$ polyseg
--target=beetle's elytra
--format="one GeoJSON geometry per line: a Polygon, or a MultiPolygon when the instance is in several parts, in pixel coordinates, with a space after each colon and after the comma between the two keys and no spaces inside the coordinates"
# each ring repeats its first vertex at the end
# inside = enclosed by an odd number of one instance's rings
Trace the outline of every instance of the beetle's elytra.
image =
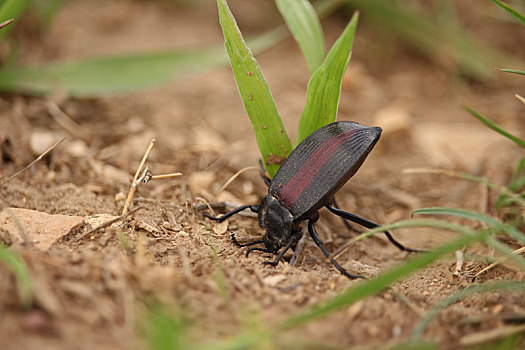
{"type": "MultiPolygon", "coordinates": [[[[308,231],[316,244],[342,274],[349,278],[362,278],[362,276],[350,274],[333,259],[325,248],[315,229],[315,222],[319,219],[318,211],[325,206],[334,214],[368,228],[378,227],[380,225],[340,209],[333,205],[333,196],[357,171],[379,139],[382,130],[378,127],[371,127],[348,121],[341,121],[327,125],[315,131],[301,142],[284,162],[269,185],[268,195],[257,205],[243,205],[219,217],[204,214],[209,218],[220,222],[245,209],[249,209],[258,214],[259,225],[266,231],[261,241],[241,245],[233,238],[236,245],[243,246],[264,243],[265,248],[250,248],[248,252],[255,250],[278,254],[276,259],[267,263],[276,266],[286,251],[296,243],[301,236],[300,222],[308,220],[308,231]]],[[[389,240],[400,249],[413,252],[419,252],[419,250],[407,248],[395,240],[389,232],[384,231],[389,240]]]]}

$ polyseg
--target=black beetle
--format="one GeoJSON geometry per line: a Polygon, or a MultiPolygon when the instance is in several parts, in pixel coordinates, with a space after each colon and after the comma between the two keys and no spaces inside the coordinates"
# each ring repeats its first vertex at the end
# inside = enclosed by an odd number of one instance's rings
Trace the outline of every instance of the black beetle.
{"type": "MultiPolygon", "coordinates": [[[[292,152],[282,165],[272,180],[268,180],[269,192],[259,205],[247,205],[241,206],[219,217],[203,214],[208,218],[221,222],[235,214],[246,209],[258,213],[259,226],[267,231],[261,240],[243,245],[238,243],[232,234],[233,242],[239,246],[247,246],[263,243],[266,248],[250,248],[247,253],[254,250],[278,254],[277,259],[264,263],[276,266],[288,249],[297,243],[301,236],[300,222],[307,220],[309,233],[315,243],[336,268],[348,278],[364,278],[360,276],[350,274],[332,258],[319,237],[314,225],[319,218],[318,211],[323,207],[346,220],[354,222],[367,228],[374,228],[380,225],[338,208],[334,205],[333,196],[357,171],[379,139],[382,131],[381,127],[370,127],[348,121],[341,121],[329,124],[315,131],[301,142],[292,152]],[[279,249],[284,247],[278,255],[279,249]]],[[[389,232],[384,231],[389,240],[400,249],[412,252],[420,252],[420,250],[407,248],[395,240],[389,232]]]]}

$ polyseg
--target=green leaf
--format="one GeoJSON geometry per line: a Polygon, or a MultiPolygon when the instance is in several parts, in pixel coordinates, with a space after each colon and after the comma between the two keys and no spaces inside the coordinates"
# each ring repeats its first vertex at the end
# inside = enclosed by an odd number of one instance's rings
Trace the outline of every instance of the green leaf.
{"type": "Polygon", "coordinates": [[[327,315],[330,313],[340,310],[357,301],[378,293],[385,289],[386,287],[404,277],[426,266],[444,255],[452,252],[474,242],[482,240],[486,235],[467,235],[453,241],[427,253],[422,254],[370,280],[367,280],[330,300],[320,305],[315,306],[298,315],[293,316],[285,321],[279,328],[292,328],[327,315]]]}
{"type": "Polygon", "coordinates": [[[525,25],[525,15],[524,15],[503,2],[498,0],[492,0],[492,2],[504,9],[506,11],[519,22],[523,25],[525,25]]]}
{"type": "Polygon", "coordinates": [[[302,113],[299,129],[299,137],[297,144],[313,132],[323,126],[335,121],[336,119],[343,76],[349,62],[358,19],[358,13],[355,13],[350,22],[333,46],[321,66],[313,74],[308,84],[307,90],[306,103],[302,113]]]}
{"type": "MultiPolygon", "coordinates": [[[[153,86],[166,82],[175,77],[190,72],[201,71],[208,68],[227,63],[228,59],[223,47],[217,47],[208,49],[182,50],[175,50],[163,52],[116,56],[111,56],[71,62],[59,62],[36,66],[19,68],[10,66],[0,70],[0,91],[17,92],[41,95],[49,94],[56,90],[64,92],[74,97],[98,97],[110,94],[120,94],[153,86]]],[[[267,49],[286,36],[285,28],[277,28],[250,41],[250,45],[257,51],[267,49]]]]}
{"type": "Polygon", "coordinates": [[[94,97],[110,94],[128,92],[139,88],[143,88],[166,81],[173,76],[192,69],[201,69],[225,62],[225,56],[219,49],[190,52],[174,51],[170,52],[107,57],[67,63],[52,63],[48,65],[22,68],[9,67],[0,71],[0,90],[21,92],[35,94],[49,94],[55,90],[67,92],[70,96],[79,97],[94,97]]]}
{"type": "Polygon", "coordinates": [[[268,172],[272,178],[279,166],[273,162],[269,164],[268,160],[272,158],[283,159],[290,153],[292,148],[269,88],[257,62],[243,40],[241,33],[231,12],[225,0],[217,0],[220,22],[225,40],[225,46],[228,53],[235,78],[242,100],[255,132],[257,142],[268,172]]]}
{"type": "MultiPolygon", "coordinates": [[[[10,19],[17,19],[25,10],[29,4],[31,0],[3,0],[0,4],[0,24],[10,19]]],[[[11,28],[7,28],[0,31],[0,40],[7,34],[10,29],[11,28]]]]}
{"type": "Polygon", "coordinates": [[[490,120],[468,107],[464,107],[469,113],[495,131],[513,141],[520,146],[524,148],[525,148],[525,141],[509,133],[500,127],[490,120]]]}
{"type": "Polygon", "coordinates": [[[499,69],[500,71],[510,73],[522,75],[525,75],[525,71],[516,70],[508,69],[499,69]]]}
{"type": "Polygon", "coordinates": [[[308,0],[276,0],[278,8],[286,23],[300,47],[309,67],[311,73],[313,74],[317,68],[321,65],[324,59],[325,50],[323,33],[319,19],[314,9],[308,0]]]}
{"type": "Polygon", "coordinates": [[[2,261],[10,268],[14,275],[16,280],[19,298],[21,306],[25,308],[29,308],[32,303],[32,288],[31,277],[26,265],[24,261],[15,253],[11,251],[5,247],[0,245],[0,261],[2,261]]]}

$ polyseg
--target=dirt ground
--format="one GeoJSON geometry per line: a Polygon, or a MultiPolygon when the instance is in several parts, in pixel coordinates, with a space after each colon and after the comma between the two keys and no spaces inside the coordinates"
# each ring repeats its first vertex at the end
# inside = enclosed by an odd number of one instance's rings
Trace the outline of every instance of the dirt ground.
{"type": "MultiPolygon", "coordinates": [[[[0,178],[5,178],[25,166],[63,135],[68,138],[36,165],[0,187],[1,207],[30,209],[35,211],[10,211],[18,216],[34,244],[22,245],[19,232],[7,229],[9,219],[0,220],[0,239],[25,259],[32,273],[35,308],[20,310],[13,276],[5,266],[0,266],[0,343],[2,349],[138,349],[145,347],[140,325],[147,300],[161,300],[192,323],[190,337],[198,344],[210,344],[233,335],[248,322],[271,325],[359,283],[342,277],[308,238],[295,267],[284,261],[274,268],[261,264],[271,256],[256,252],[247,257],[230,239],[231,232],[246,240],[262,234],[254,217],[236,216],[221,226],[203,218],[204,203],[226,202],[240,204],[255,204],[265,195],[266,187],[255,170],[244,173],[216,197],[220,188],[238,169],[259,164],[254,134],[242,106],[229,66],[177,78],[165,86],[129,95],[83,100],[59,98],[45,99],[9,94],[0,95],[0,178]],[[153,174],[183,172],[183,177],[153,181],[139,187],[131,207],[144,207],[124,221],[82,237],[85,232],[120,213],[133,175],[151,138],[157,139],[147,164],[153,174]],[[80,127],[66,130],[50,112],[52,100],[80,127]]],[[[515,92],[525,96],[523,78],[498,72],[490,82],[465,82],[446,65],[431,62],[399,43],[385,47],[374,24],[363,18],[358,28],[353,57],[343,83],[338,119],[384,127],[382,139],[354,178],[336,196],[342,208],[384,224],[409,218],[412,209],[434,206],[458,207],[490,213],[496,195],[477,185],[449,177],[405,172],[407,168],[440,167],[485,176],[500,184],[507,183],[523,151],[471,118],[460,105],[472,106],[518,136],[525,137],[525,106],[513,97],[515,92]]],[[[25,63],[92,57],[99,55],[222,43],[214,1],[188,7],[160,1],[73,1],[67,2],[47,31],[34,36],[20,31],[20,59],[25,63]]],[[[449,256],[380,294],[286,334],[305,343],[364,348],[400,344],[408,337],[417,321],[440,299],[473,283],[494,280],[519,280],[524,278],[511,267],[499,266],[473,279],[473,275],[488,264],[467,260],[458,276],[454,275],[456,257],[449,256]]],[[[425,334],[444,348],[455,348],[466,336],[503,327],[510,315],[525,315],[525,294],[494,292],[468,298],[442,311],[425,334]]],[[[301,53],[292,38],[257,56],[290,135],[295,136],[309,74],[301,53]]],[[[403,261],[411,255],[398,250],[380,235],[354,244],[337,258],[347,270],[371,276],[403,261]]],[[[482,40],[522,58],[525,53],[525,37],[518,26],[481,17],[469,24],[482,40]]],[[[231,7],[247,36],[281,23],[272,2],[231,1],[231,7]]],[[[407,246],[429,250],[455,235],[428,229],[401,229],[393,234],[407,246]]],[[[329,251],[334,252],[354,235],[340,221],[323,211],[317,228],[329,251]]],[[[331,44],[348,18],[340,14],[322,22],[331,44]]],[[[468,248],[466,253],[493,254],[484,246],[468,248]]]]}

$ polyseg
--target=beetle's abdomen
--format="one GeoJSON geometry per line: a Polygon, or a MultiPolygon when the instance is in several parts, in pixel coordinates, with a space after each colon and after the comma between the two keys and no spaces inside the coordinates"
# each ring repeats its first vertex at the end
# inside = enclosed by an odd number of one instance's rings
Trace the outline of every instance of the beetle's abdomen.
{"type": "Polygon", "coordinates": [[[356,172],[380,137],[381,128],[364,126],[354,122],[335,122],[317,130],[300,143],[283,164],[272,181],[269,192],[288,208],[296,220],[302,220],[321,208],[356,172]]]}

